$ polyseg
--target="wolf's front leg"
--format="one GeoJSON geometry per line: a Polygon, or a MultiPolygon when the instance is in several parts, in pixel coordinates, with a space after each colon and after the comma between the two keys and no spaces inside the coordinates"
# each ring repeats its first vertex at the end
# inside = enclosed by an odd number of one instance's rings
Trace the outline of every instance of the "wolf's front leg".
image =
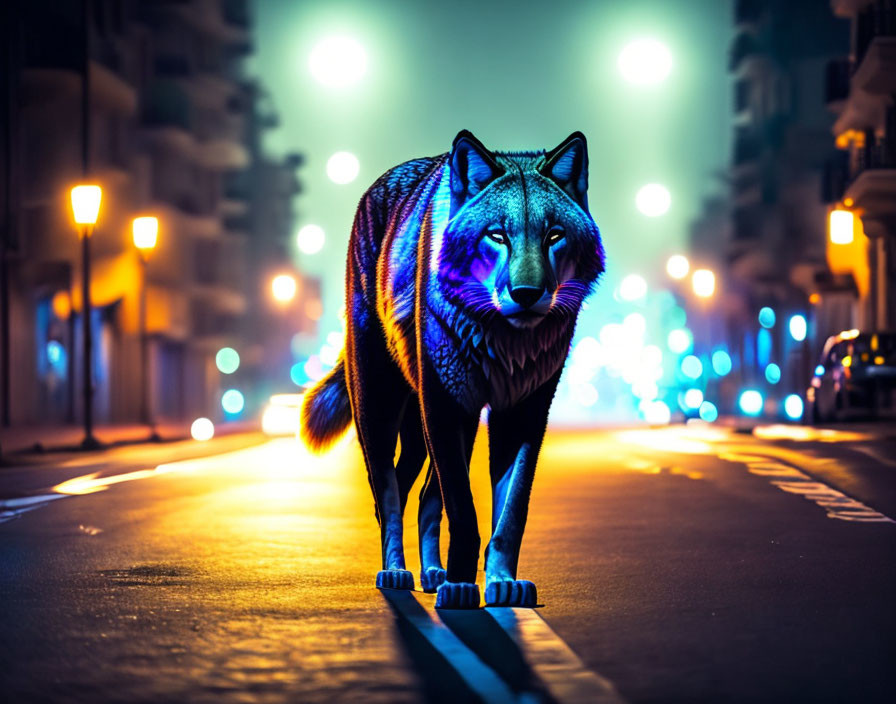
{"type": "Polygon", "coordinates": [[[556,376],[525,399],[510,409],[489,411],[489,426],[490,472],[493,490],[492,536],[486,551],[486,604],[492,606],[536,606],[537,592],[534,584],[527,580],[516,580],[520,548],[527,518],[529,501],[537,459],[546,427],[549,409],[560,373],[556,376]]]}
{"type": "Polygon", "coordinates": [[[478,423],[478,416],[465,411],[443,389],[433,371],[430,376],[424,366],[424,382],[421,386],[422,394],[422,415],[429,454],[438,476],[449,527],[449,540],[447,570],[447,579],[437,590],[436,608],[478,608],[480,599],[476,578],[480,544],[480,539],[469,479],[469,464],[478,423]]]}

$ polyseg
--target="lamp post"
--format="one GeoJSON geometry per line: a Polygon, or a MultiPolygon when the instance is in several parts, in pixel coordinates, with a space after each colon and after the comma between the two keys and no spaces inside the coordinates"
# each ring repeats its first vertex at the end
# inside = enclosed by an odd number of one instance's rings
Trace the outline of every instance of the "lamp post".
{"type": "Polygon", "coordinates": [[[155,440],[160,439],[156,430],[151,406],[150,391],[150,373],[146,311],[147,285],[147,266],[149,255],[156,245],[158,232],[158,219],[152,215],[133,218],[132,227],[133,242],[138,251],[141,268],[141,282],[139,302],[139,315],[141,378],[141,421],[149,427],[151,432],[150,439],[155,440]]]}
{"type": "Polygon", "coordinates": [[[92,342],[90,284],[90,257],[89,242],[98,216],[102,195],[102,189],[96,185],[78,185],[71,190],[71,200],[74,219],[77,225],[82,246],[82,305],[83,345],[83,404],[84,438],[81,446],[86,449],[96,448],[100,444],[93,434],[92,400],[93,386],[92,363],[92,342]]]}

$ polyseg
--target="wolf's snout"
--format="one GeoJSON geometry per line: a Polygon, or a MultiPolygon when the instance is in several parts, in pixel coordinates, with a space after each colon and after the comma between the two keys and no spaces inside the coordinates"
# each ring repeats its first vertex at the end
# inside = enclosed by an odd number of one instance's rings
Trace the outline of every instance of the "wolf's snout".
{"type": "Polygon", "coordinates": [[[544,289],[534,286],[520,285],[510,289],[509,293],[512,300],[524,309],[530,308],[538,302],[544,294],[544,289]]]}

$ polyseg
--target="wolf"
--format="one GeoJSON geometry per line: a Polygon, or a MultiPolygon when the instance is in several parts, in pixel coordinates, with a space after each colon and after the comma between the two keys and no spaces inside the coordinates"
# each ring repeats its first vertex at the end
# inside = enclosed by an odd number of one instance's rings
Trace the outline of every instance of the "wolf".
{"type": "Polygon", "coordinates": [[[550,408],[582,304],[604,271],[605,259],[600,233],[587,204],[588,164],[586,137],[576,131],[554,149],[528,152],[491,152],[468,130],[457,134],[449,153],[408,161],[385,172],[362,196],[354,219],[347,254],[345,346],[337,365],[304,396],[301,435],[308,446],[322,451],[354,421],[363,454],[381,533],[383,569],[376,576],[376,587],[411,590],[415,582],[405,563],[402,520],[410,489],[429,458],[427,473],[420,496],[418,520],[422,589],[437,593],[436,608],[478,608],[481,596],[476,582],[480,540],[469,479],[471,453],[482,410],[488,406],[489,467],[493,494],[492,533],[485,554],[485,603],[491,606],[535,606],[538,592],[531,581],[517,579],[518,560],[536,464],[550,408]],[[448,519],[447,571],[442,565],[439,541],[443,507],[448,519]]]}

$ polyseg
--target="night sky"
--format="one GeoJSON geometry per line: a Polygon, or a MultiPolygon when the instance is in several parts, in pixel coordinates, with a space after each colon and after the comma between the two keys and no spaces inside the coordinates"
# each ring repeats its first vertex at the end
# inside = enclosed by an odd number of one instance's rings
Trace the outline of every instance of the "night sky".
{"type": "Polygon", "coordinates": [[[602,289],[591,302],[589,316],[612,294],[612,285],[633,271],[650,278],[663,267],[667,256],[686,247],[688,224],[698,215],[702,197],[725,188],[719,177],[729,160],[730,106],[727,53],[731,32],[730,4],[716,0],[592,1],[558,0],[548,3],[494,2],[358,2],[254,0],[255,52],[250,69],[269,89],[282,122],[265,143],[273,154],[299,150],[307,159],[300,175],[304,190],[297,202],[297,227],[312,222],[326,229],[327,243],[318,255],[295,254],[302,269],[323,277],[325,312],[320,333],[339,328],[337,313],[343,301],[344,260],[354,209],[362,193],[383,171],[407,159],[446,152],[459,129],[468,128],[490,148],[497,150],[552,148],[572,131],[581,130],[589,140],[591,210],[603,234],[609,266],[602,289]],[[350,35],[365,47],[368,62],[365,77],[351,88],[333,89],[318,84],[308,71],[308,58],[316,42],[329,35],[350,35]],[[669,78],[656,86],[626,84],[617,67],[617,56],[628,41],[647,36],[667,44],[675,62],[669,78]],[[673,195],[667,215],[648,219],[634,208],[636,190],[650,182],[664,183],[673,195]],[[324,170],[329,155],[340,150],[352,151],[360,159],[360,176],[347,186],[331,183],[324,170]]]}

